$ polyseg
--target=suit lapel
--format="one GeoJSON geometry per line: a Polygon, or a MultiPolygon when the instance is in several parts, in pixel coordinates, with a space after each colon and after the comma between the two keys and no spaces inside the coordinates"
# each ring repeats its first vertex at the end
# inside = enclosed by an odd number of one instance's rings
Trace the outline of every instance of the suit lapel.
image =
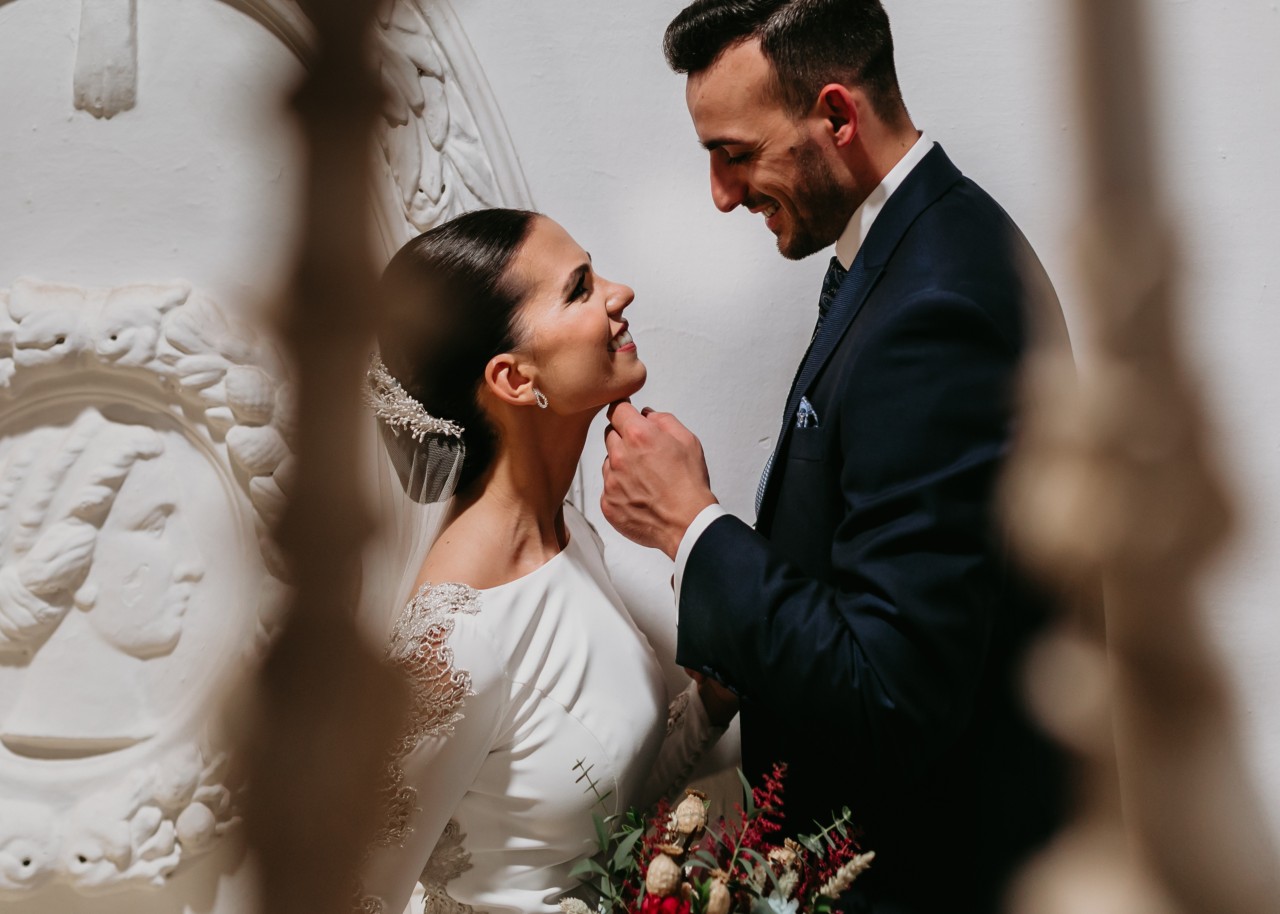
{"type": "Polygon", "coordinates": [[[773,472],[794,428],[794,414],[801,397],[807,395],[826,364],[874,289],[887,263],[914,221],[963,177],[940,146],[936,145],[907,176],[876,218],[858,255],[863,271],[862,282],[845,281],[836,295],[822,329],[808,352],[789,393],[782,426],[769,468],[769,476],[765,483],[757,527],[765,531],[776,500],[779,473],[773,472]]]}

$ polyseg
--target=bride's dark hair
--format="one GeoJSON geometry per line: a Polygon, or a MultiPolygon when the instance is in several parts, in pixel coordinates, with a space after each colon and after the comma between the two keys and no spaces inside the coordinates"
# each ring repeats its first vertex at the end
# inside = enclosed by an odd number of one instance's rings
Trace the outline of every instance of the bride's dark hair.
{"type": "Polygon", "coordinates": [[[382,275],[386,311],[378,339],[383,360],[403,388],[434,416],[460,424],[464,429],[465,456],[456,487],[461,492],[483,474],[496,455],[497,433],[480,408],[478,397],[485,367],[493,356],[515,349],[519,343],[518,308],[525,291],[510,273],[510,263],[528,235],[538,214],[522,210],[488,209],[463,214],[412,239],[397,252],[382,275]]]}

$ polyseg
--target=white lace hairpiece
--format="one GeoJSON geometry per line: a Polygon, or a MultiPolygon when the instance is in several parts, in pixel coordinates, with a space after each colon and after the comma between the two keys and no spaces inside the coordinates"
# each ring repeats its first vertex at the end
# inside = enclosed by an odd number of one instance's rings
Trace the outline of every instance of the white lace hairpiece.
{"type": "Polygon", "coordinates": [[[415,502],[426,504],[444,501],[454,493],[465,457],[464,428],[457,423],[431,415],[418,400],[411,396],[391,374],[379,356],[374,354],[368,371],[364,399],[378,421],[383,442],[404,490],[415,502]]]}
{"type": "Polygon", "coordinates": [[[456,423],[434,416],[427,412],[420,402],[406,392],[398,381],[393,377],[378,354],[374,354],[367,374],[368,384],[365,390],[365,400],[379,420],[396,432],[407,430],[415,441],[421,442],[429,435],[440,435],[462,439],[464,428],[456,423]]]}

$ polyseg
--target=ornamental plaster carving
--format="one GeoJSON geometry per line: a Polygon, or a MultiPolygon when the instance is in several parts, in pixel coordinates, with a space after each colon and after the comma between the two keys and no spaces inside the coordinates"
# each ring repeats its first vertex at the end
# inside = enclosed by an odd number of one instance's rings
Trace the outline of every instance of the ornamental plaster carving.
{"type": "Polygon", "coordinates": [[[387,93],[386,126],[380,137],[385,163],[399,196],[398,201],[411,231],[399,241],[469,210],[500,205],[529,207],[529,196],[484,79],[444,5],[411,0],[397,0],[385,9],[376,31],[379,57],[387,93]]]}
{"type": "Polygon", "coordinates": [[[136,102],[137,62],[136,0],[81,0],[81,13],[74,78],[74,106],[101,118],[108,118],[134,107],[136,102]]]}
{"type": "MultiPolygon", "coordinates": [[[[382,190],[381,228],[388,250],[395,250],[411,236],[469,210],[494,206],[532,207],[530,195],[497,107],[479,65],[448,4],[440,0],[388,0],[379,16],[374,43],[386,90],[385,125],[379,136],[386,182],[382,190]]],[[[135,107],[137,92],[137,0],[83,0],[74,78],[75,106],[104,119],[135,107]]],[[[313,44],[312,28],[295,0],[222,0],[254,17],[306,62],[313,44]]]]}
{"type": "Polygon", "coordinates": [[[95,289],[25,280],[0,293],[0,898],[61,880],[84,892],[163,882],[185,860],[205,852],[236,820],[224,738],[208,727],[210,700],[227,675],[257,650],[282,593],[279,562],[265,532],[281,505],[288,482],[287,389],[280,384],[273,351],[224,315],[213,301],[183,282],[95,289]]]}
{"type": "MultiPolygon", "coordinates": [[[[208,725],[211,697],[230,672],[259,653],[283,590],[282,563],[266,531],[282,510],[290,479],[288,391],[273,353],[200,291],[180,282],[97,289],[22,279],[0,294],[0,899],[20,896],[57,882],[84,893],[159,885],[237,824],[235,789],[228,780],[227,739],[208,725]]],[[[530,195],[489,88],[461,29],[444,0],[392,0],[381,15],[373,44],[386,85],[377,222],[386,250],[467,209],[497,205],[531,208],[530,195]]],[[[106,120],[138,105],[138,21],[149,9],[135,0],[82,0],[73,79],[75,107],[106,120]]],[[[311,26],[295,0],[220,0],[252,17],[307,63],[314,45],[311,26]]]]}
{"type": "MultiPolygon", "coordinates": [[[[469,210],[494,206],[532,208],[532,199],[496,103],[479,64],[448,3],[443,0],[389,0],[379,15],[374,44],[387,93],[380,142],[385,180],[380,192],[380,228],[388,251],[394,251],[411,236],[469,210]]],[[[225,0],[258,19],[306,62],[314,42],[311,27],[293,0],[225,0]]]]}

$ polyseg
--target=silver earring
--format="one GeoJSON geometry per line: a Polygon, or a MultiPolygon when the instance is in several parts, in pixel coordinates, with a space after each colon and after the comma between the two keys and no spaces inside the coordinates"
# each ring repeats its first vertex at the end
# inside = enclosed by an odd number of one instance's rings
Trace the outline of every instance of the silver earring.
{"type": "Polygon", "coordinates": [[[534,387],[534,391],[535,400],[539,408],[543,409],[547,409],[549,404],[547,398],[541,391],[534,387]]]}

